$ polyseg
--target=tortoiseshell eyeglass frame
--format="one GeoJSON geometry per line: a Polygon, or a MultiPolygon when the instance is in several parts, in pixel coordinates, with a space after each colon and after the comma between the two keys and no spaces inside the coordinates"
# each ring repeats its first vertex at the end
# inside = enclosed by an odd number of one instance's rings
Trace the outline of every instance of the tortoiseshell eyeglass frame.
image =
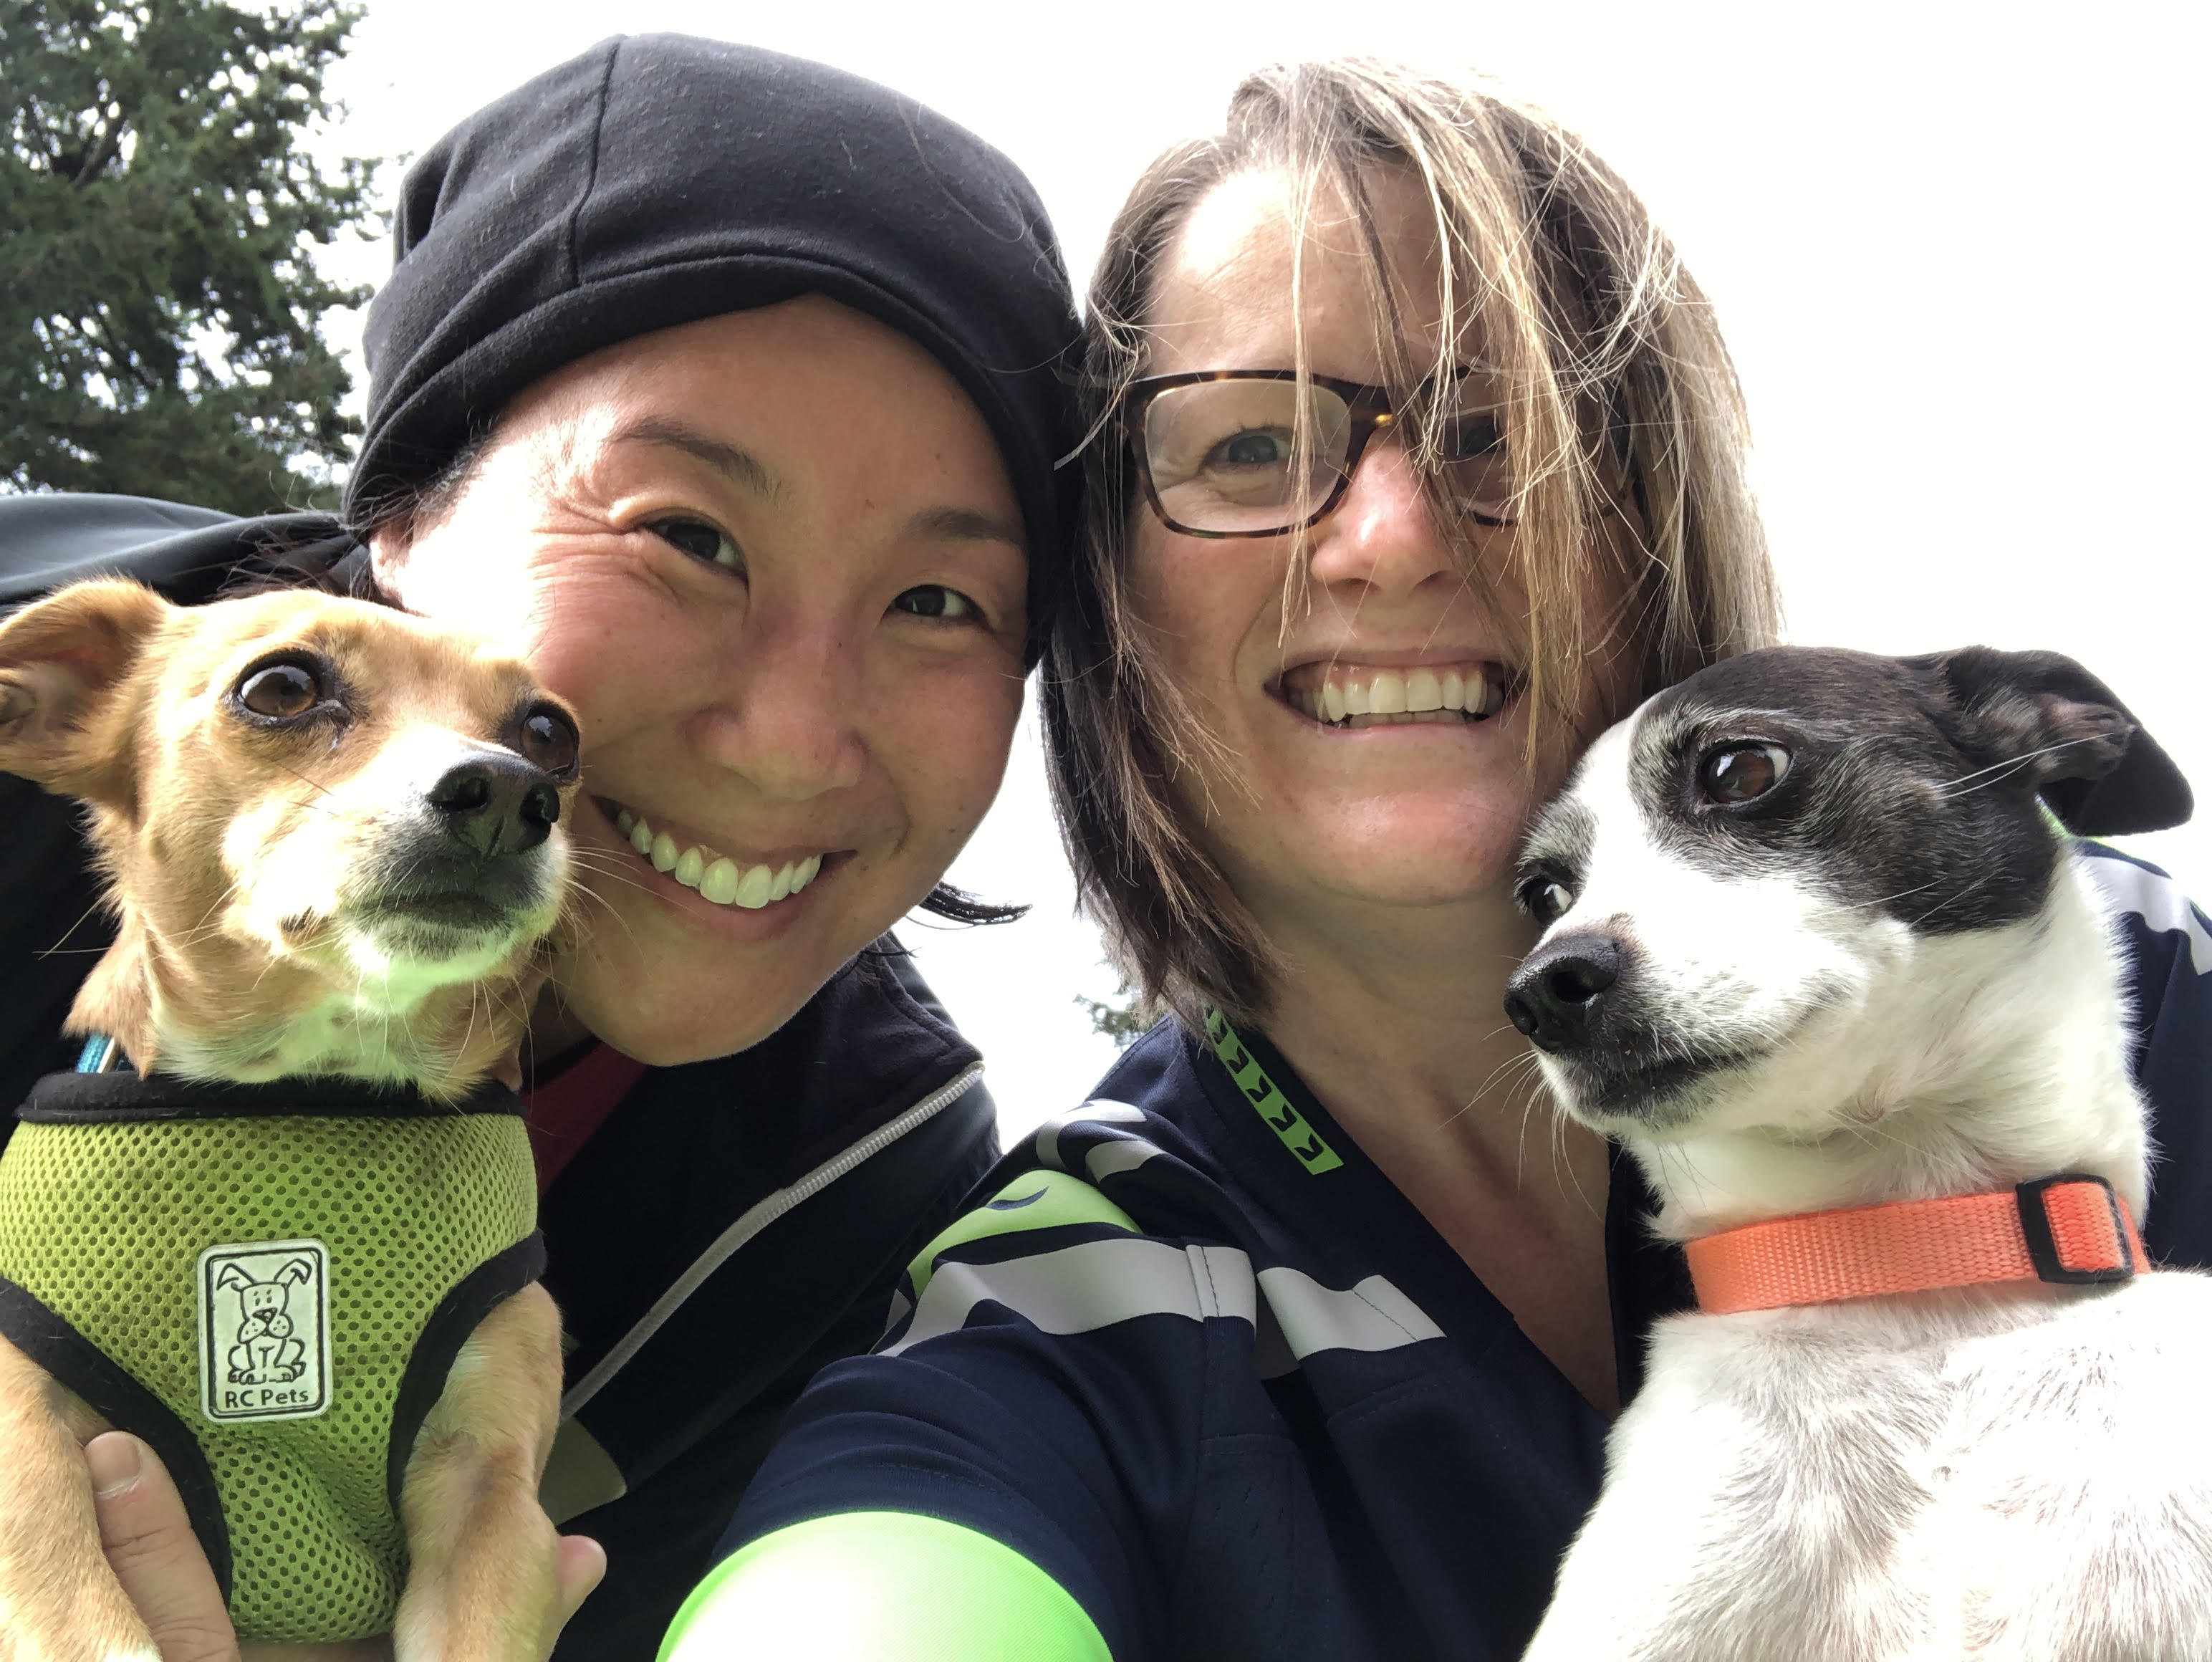
{"type": "MultiPolygon", "coordinates": [[[[1397,423],[1401,407],[1385,387],[1315,374],[1305,377],[1310,384],[1336,394],[1347,406],[1349,417],[1348,447],[1327,498],[1307,518],[1270,527],[1233,530],[1206,529],[1184,525],[1170,515],[1156,488],[1144,436],[1146,417],[1152,403],[1162,393],[1193,385],[1230,380],[1295,381],[1299,378],[1295,368],[1208,370],[1179,373],[1139,379],[1125,388],[1117,403],[1116,424],[1135,464],[1147,503],[1161,523],[1180,534],[1219,539],[1270,537],[1311,527],[1331,513],[1341,500],[1372,435],[1397,423]]],[[[1480,372],[1478,366],[1467,366],[1449,377],[1454,383],[1480,372]]],[[[1432,377],[1416,390],[1416,399],[1426,396],[1437,378],[1432,377]]]]}

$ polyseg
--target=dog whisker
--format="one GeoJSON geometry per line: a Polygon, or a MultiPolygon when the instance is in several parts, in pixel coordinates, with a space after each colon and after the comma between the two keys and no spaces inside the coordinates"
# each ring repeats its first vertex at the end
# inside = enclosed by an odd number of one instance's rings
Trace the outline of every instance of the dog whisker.
{"type": "Polygon", "coordinates": [[[1946,782],[1937,798],[1947,801],[2001,782],[2023,765],[2037,758],[2079,744],[2092,742],[2106,736],[2100,734],[2087,734],[2068,739],[1999,762],[1946,782]]]}

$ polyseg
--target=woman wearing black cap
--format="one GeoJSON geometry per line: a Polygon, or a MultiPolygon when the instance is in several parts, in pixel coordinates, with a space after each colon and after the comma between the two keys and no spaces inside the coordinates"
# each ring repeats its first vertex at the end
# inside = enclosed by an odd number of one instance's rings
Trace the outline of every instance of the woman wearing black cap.
{"type": "MultiPolygon", "coordinates": [[[[1059,560],[1064,507],[1051,460],[1072,447],[1055,367],[1076,326],[1042,208],[1005,158],[908,100],[822,67],[739,47],[651,36],[605,43],[464,122],[410,172],[397,217],[398,265],[371,310],[369,422],[342,523],[307,514],[250,521],[132,499],[46,497],[0,502],[0,603],[96,571],[125,570],[191,600],[275,561],[515,642],[584,717],[587,774],[574,831],[596,873],[593,926],[532,1028],[532,1111],[554,1291],[570,1335],[563,1428],[544,1492],[557,1520],[607,1548],[607,1578],[563,1639],[562,1655],[649,1657],[795,1392],[820,1365],[875,1339],[900,1271],[994,1157],[994,1114],[970,1050],[883,932],[917,904],[957,916],[989,913],[937,881],[994,796],[1018,712],[1033,618],[1059,560]]],[[[57,1032],[90,953],[46,954],[90,898],[74,829],[63,806],[5,779],[15,857],[0,874],[4,1086],[66,1064],[57,1032]]],[[[154,1624],[204,1618],[213,1586],[136,1440],[113,1434],[88,1451],[111,1541],[155,1525],[125,1579],[154,1624]]],[[[572,1592],[589,1580],[597,1555],[570,1549],[572,1592]]]]}

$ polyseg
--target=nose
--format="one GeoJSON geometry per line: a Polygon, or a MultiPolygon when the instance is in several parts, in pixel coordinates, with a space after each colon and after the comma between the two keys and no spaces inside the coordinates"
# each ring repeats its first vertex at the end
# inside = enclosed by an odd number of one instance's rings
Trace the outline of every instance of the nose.
{"type": "Polygon", "coordinates": [[[693,741],[709,761],[739,776],[768,799],[799,803],[860,783],[866,775],[867,749],[855,717],[866,701],[867,652],[836,618],[787,615],[778,618],[763,605],[720,678],[720,696],[693,716],[690,727],[693,741]]]}
{"type": "Polygon", "coordinates": [[[1364,452],[1346,486],[1345,496],[1314,530],[1310,569],[1316,581],[1329,585],[1359,584],[1387,594],[1409,594],[1439,575],[1458,581],[1453,557],[1438,528],[1419,473],[1400,439],[1379,433],[1364,452]]]}
{"type": "Polygon", "coordinates": [[[1503,1005],[1514,1026],[1545,1052],[1555,1054],[1586,1048],[1591,1041],[1592,1029],[1604,1013],[1607,993],[1616,985],[1626,964],[1626,952],[1616,937],[1579,932],[1547,944],[1522,963],[1509,981],[1503,1005]]]}
{"type": "Polygon", "coordinates": [[[561,813],[557,783],[544,770],[511,753],[488,753],[468,759],[450,769],[427,794],[427,801],[442,819],[447,833],[482,856],[526,852],[544,843],[561,813]]]}

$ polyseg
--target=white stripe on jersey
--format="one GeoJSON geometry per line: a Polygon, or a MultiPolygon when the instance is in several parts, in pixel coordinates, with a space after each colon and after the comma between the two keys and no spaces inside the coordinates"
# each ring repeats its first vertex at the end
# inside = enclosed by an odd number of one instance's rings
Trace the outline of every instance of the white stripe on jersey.
{"type": "Polygon", "coordinates": [[[1221,1246],[1177,1247],[1155,1239],[1127,1236],[1084,1243],[995,1263],[971,1263],[940,1257],[905,1334],[879,1354],[891,1355],[962,1328],[978,1305],[988,1301],[1010,1310],[1047,1334],[1081,1334],[1144,1316],[1170,1315],[1197,1322],[1218,1316],[1237,1318],[1258,1328],[1261,1298],[1267,1306],[1269,1350],[1277,1334],[1295,1361],[1327,1350],[1384,1351],[1443,1336],[1441,1328],[1393,1283],[1378,1275],[1365,1277],[1350,1289],[1331,1289],[1295,1268],[1274,1267],[1255,1274],[1243,1251],[1221,1246]]]}
{"type": "Polygon", "coordinates": [[[2182,932],[2188,939],[2192,967],[2199,976],[2212,971],[2212,938],[2191,903],[2172,880],[2124,860],[2104,857],[2086,850],[2081,863],[2113,909],[2138,916],[2153,933],[2182,932]]]}

